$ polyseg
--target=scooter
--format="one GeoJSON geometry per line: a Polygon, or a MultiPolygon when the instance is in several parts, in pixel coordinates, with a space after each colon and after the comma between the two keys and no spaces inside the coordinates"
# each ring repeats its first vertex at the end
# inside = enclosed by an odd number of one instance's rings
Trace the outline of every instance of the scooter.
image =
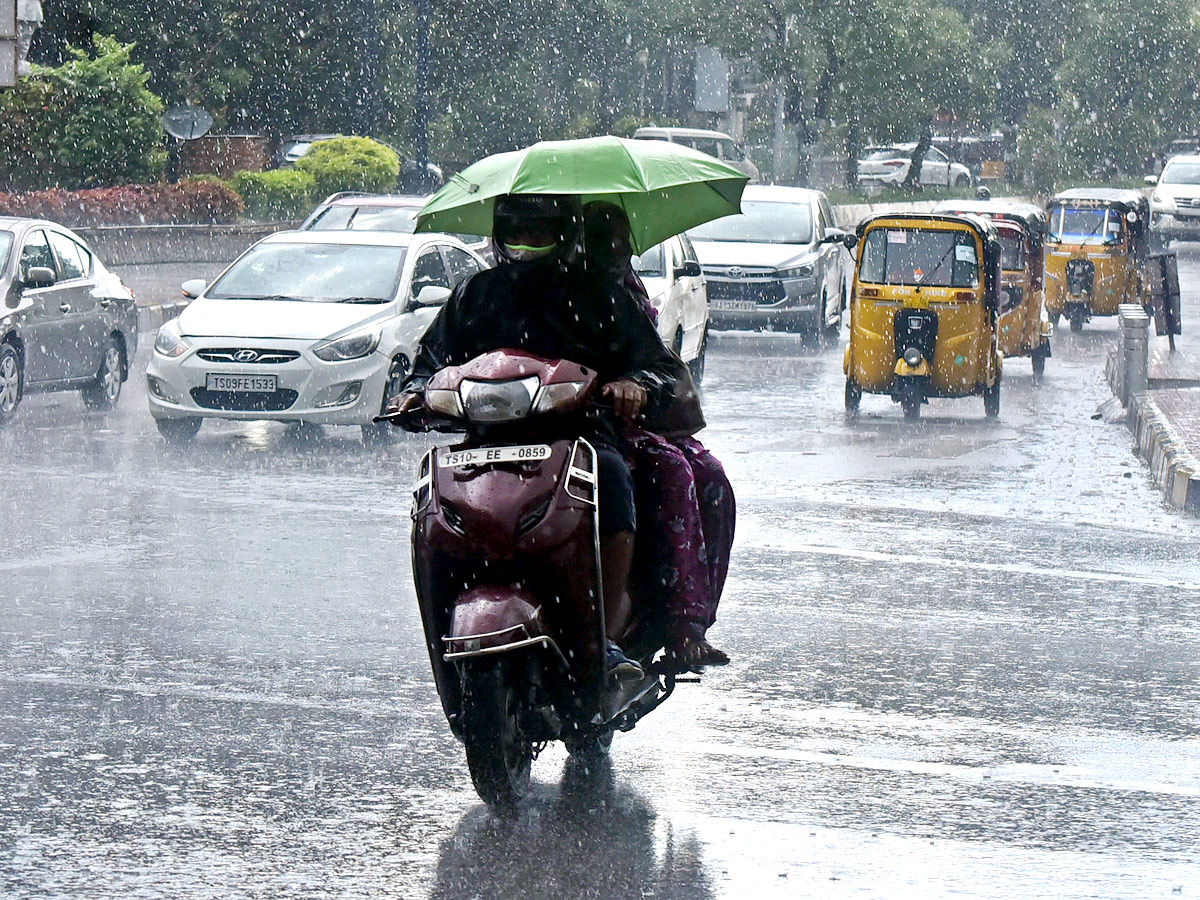
{"type": "Polygon", "coordinates": [[[607,751],[615,731],[627,731],[666,700],[680,681],[697,681],[658,655],[664,643],[663,607],[643,585],[630,584],[640,618],[621,642],[626,654],[643,664],[643,678],[617,681],[608,674],[597,512],[598,454],[582,435],[589,415],[604,414],[592,399],[598,390],[597,372],[568,361],[546,359],[515,350],[498,350],[436,373],[425,388],[423,408],[390,419],[406,429],[466,432],[461,444],[431,449],[421,460],[414,492],[412,546],[414,577],[433,677],[451,730],[464,744],[470,774],[478,794],[489,806],[511,810],[527,791],[531,763],[548,742],[562,739],[571,755],[598,757],[607,751]]]}

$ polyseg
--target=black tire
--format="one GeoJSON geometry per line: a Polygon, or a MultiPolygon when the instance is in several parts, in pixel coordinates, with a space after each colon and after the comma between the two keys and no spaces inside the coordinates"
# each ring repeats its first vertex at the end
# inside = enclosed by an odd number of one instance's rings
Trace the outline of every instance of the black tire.
{"type": "Polygon", "coordinates": [[[533,752],[532,742],[521,733],[521,712],[514,687],[506,676],[507,668],[503,663],[495,664],[475,662],[465,666],[462,673],[463,735],[468,767],[473,783],[480,798],[490,806],[502,811],[511,811],[527,793],[533,752]]]}
{"type": "Polygon", "coordinates": [[[687,363],[690,372],[696,386],[700,387],[704,378],[707,341],[707,327],[701,341],[698,355],[691,361],[687,363]]]}
{"type": "Polygon", "coordinates": [[[566,748],[569,754],[583,762],[594,762],[602,759],[609,754],[615,730],[609,727],[596,731],[591,731],[580,737],[569,737],[565,740],[566,748]]]}
{"type": "Polygon", "coordinates": [[[23,396],[23,368],[20,356],[14,346],[9,342],[0,343],[0,425],[6,424],[12,419],[23,396]]]}
{"type": "Polygon", "coordinates": [[[1000,379],[998,378],[992,387],[985,387],[983,395],[985,414],[986,418],[997,418],[1000,411],[1000,379]]]}
{"type": "Polygon", "coordinates": [[[1053,328],[1057,328],[1060,322],[1061,314],[1057,312],[1052,312],[1054,313],[1049,313],[1049,320],[1053,328]]]}
{"type": "Polygon", "coordinates": [[[923,399],[923,393],[920,383],[910,378],[905,378],[900,383],[897,393],[904,417],[907,421],[915,421],[920,418],[923,399]]]}
{"type": "Polygon", "coordinates": [[[839,302],[836,319],[832,324],[827,321],[828,312],[827,307],[828,300],[823,295],[821,307],[824,311],[824,317],[821,323],[821,328],[824,338],[829,345],[836,346],[839,340],[842,327],[842,310],[839,302]]]}
{"type": "Polygon", "coordinates": [[[100,411],[109,411],[115,408],[121,394],[122,386],[126,376],[127,361],[122,347],[115,337],[110,337],[104,352],[95,383],[82,389],[81,394],[84,403],[87,408],[100,411]]]}
{"type": "MultiPolygon", "coordinates": [[[[401,355],[391,360],[380,407],[380,415],[385,411],[388,401],[394,396],[399,393],[410,367],[407,358],[401,355]]],[[[372,422],[361,425],[362,436],[364,444],[372,447],[387,446],[395,439],[399,430],[390,424],[372,422]]]]}
{"type": "Polygon", "coordinates": [[[845,385],[845,412],[846,418],[852,420],[858,418],[862,394],[862,390],[852,378],[848,378],[845,385]]]}
{"type": "Polygon", "coordinates": [[[203,421],[201,417],[185,417],[181,418],[156,418],[155,422],[160,433],[167,443],[173,445],[181,445],[186,444],[193,440],[199,431],[203,421]]]}
{"type": "Polygon", "coordinates": [[[1083,310],[1078,308],[1071,311],[1069,315],[1070,328],[1071,332],[1077,334],[1082,332],[1086,316],[1083,310]]]}
{"type": "Polygon", "coordinates": [[[960,174],[955,180],[953,186],[958,189],[970,187],[970,179],[960,174]]]}

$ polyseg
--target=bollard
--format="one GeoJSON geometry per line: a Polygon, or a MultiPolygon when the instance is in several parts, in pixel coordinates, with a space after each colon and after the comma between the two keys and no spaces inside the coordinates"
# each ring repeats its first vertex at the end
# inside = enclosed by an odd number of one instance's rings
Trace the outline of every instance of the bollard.
{"type": "Polygon", "coordinates": [[[1149,334],[1150,318],[1141,306],[1133,304],[1122,304],[1118,309],[1120,342],[1117,355],[1119,396],[1123,405],[1128,407],[1135,393],[1146,390],[1148,384],[1149,334]]]}

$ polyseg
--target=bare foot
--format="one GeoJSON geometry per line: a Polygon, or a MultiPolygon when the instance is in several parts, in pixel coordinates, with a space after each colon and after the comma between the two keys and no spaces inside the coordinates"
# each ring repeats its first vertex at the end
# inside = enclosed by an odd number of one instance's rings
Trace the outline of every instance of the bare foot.
{"type": "Polygon", "coordinates": [[[672,656],[685,666],[719,666],[728,664],[730,660],[727,654],[703,639],[681,638],[672,649],[672,656]]]}

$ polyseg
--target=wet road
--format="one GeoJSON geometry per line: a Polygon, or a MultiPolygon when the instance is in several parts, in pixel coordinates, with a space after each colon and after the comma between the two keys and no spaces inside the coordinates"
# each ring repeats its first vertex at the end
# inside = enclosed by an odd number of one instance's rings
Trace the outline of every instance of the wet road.
{"type": "MultiPolygon", "coordinates": [[[[1116,322],[1099,320],[1081,335],[1057,335],[1044,386],[1034,388],[1025,359],[1007,365],[1000,422],[985,422],[981,400],[936,401],[914,426],[886,398],[866,397],[858,425],[842,421],[840,350],[813,350],[787,335],[723,335],[711,345],[707,378],[708,442],[725,461],[740,497],[739,533],[728,594],[712,637],[735,655],[733,665],[689,686],[615,745],[609,772],[583,778],[554,747],[535,764],[536,791],[517,822],[501,826],[480,806],[432,691],[407,574],[408,484],[423,442],[407,438],[390,451],[364,451],[355,429],[293,430],[273,425],[206,425],[192,449],[169,449],[157,438],[138,379],[110,418],[86,413],[76,395],[32,397],[0,439],[5,475],[0,501],[0,895],[7,897],[672,898],[793,897],[1174,898],[1200,895],[1200,524],[1164,508],[1123,426],[1091,418],[1108,395],[1101,364],[1116,322]]],[[[1186,329],[1200,317],[1200,250],[1182,250],[1186,329]]]]}

